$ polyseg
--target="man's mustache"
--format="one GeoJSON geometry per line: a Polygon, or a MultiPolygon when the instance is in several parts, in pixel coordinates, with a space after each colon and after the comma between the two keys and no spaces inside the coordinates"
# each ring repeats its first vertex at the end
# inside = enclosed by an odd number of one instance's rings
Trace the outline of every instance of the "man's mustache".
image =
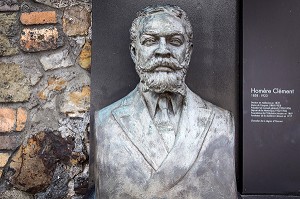
{"type": "Polygon", "coordinates": [[[177,70],[181,70],[183,68],[177,60],[173,58],[151,58],[141,69],[142,71],[147,72],[151,72],[155,71],[156,68],[161,67],[166,67],[171,69],[175,71],[177,70]]]}

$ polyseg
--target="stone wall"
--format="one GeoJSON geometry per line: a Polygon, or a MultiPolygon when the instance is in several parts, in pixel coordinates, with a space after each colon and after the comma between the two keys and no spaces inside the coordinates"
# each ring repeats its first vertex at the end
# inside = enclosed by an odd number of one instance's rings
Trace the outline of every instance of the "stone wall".
{"type": "Polygon", "coordinates": [[[44,199],[72,198],[77,199],[82,198],[88,187],[88,175],[89,167],[88,162],[89,140],[90,77],[91,57],[91,0],[0,0],[0,176],[0,198],[8,199],[25,199],[29,198],[44,199]]]}

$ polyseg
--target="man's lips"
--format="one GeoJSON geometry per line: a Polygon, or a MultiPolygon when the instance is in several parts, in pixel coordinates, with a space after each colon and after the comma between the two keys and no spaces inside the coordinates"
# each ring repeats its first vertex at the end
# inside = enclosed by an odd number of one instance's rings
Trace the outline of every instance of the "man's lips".
{"type": "Polygon", "coordinates": [[[167,66],[159,66],[155,68],[154,71],[159,72],[173,72],[175,69],[173,67],[167,66]]]}

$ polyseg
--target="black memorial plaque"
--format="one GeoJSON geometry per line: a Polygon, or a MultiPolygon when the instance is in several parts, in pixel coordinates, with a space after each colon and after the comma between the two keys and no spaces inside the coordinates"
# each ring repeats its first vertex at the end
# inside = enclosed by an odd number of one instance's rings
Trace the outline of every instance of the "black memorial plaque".
{"type": "Polygon", "coordinates": [[[300,152],[300,0],[244,0],[243,3],[243,194],[265,194],[300,195],[300,160],[299,156],[300,152]]]}

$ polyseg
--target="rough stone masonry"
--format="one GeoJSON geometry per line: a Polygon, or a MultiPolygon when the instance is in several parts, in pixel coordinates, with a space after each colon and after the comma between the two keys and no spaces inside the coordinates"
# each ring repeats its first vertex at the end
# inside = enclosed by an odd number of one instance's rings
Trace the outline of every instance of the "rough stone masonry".
{"type": "Polygon", "coordinates": [[[90,89],[91,48],[91,0],[0,0],[0,7],[0,155],[0,198],[9,199],[45,199],[59,199],[63,198],[74,199],[82,199],[88,189],[89,129],[90,89]]]}

